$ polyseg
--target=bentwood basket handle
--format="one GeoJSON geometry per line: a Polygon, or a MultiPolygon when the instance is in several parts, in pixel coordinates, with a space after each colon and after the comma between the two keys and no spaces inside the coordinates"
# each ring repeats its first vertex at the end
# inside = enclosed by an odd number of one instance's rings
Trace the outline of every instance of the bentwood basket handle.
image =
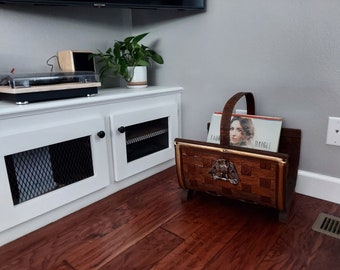
{"type": "Polygon", "coordinates": [[[222,114],[221,122],[220,127],[220,145],[226,147],[230,146],[230,132],[229,134],[231,118],[233,110],[237,102],[244,96],[245,96],[247,105],[247,114],[251,115],[255,115],[255,103],[253,94],[250,92],[239,92],[230,98],[225,105],[222,114]]]}

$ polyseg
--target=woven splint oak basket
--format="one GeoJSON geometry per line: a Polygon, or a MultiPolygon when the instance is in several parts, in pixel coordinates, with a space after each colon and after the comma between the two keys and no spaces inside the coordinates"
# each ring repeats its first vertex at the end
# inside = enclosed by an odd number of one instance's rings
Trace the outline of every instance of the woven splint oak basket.
{"type": "Polygon", "coordinates": [[[248,114],[255,114],[255,106],[253,94],[248,92],[240,92],[233,96],[225,105],[222,114],[220,134],[220,144],[216,144],[198,141],[175,138],[175,145],[176,165],[179,186],[187,193],[186,196],[190,195],[191,191],[201,191],[258,204],[276,209],[280,212],[279,219],[286,222],[295,187],[300,152],[301,130],[282,128],[278,153],[231,146],[229,142],[229,131],[231,115],[234,107],[240,98],[245,97],[247,102],[247,108],[248,114]]]}

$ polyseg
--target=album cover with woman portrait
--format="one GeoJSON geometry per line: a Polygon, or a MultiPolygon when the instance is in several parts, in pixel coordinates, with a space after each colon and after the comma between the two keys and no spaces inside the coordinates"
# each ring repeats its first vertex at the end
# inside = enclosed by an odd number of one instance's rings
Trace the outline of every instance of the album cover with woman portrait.
{"type": "MultiPolygon", "coordinates": [[[[253,115],[239,114],[232,114],[230,128],[230,145],[250,148],[274,152],[278,151],[279,140],[280,136],[283,118],[275,117],[253,115]]],[[[220,125],[222,114],[221,112],[215,112],[212,116],[207,138],[207,142],[216,143],[220,144],[220,125]]]]}

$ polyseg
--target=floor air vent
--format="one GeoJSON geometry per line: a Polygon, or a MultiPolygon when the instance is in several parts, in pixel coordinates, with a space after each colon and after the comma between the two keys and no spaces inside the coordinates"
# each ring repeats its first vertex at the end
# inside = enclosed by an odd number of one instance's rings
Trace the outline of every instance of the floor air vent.
{"type": "Polygon", "coordinates": [[[334,237],[340,239],[340,218],[329,215],[328,214],[320,213],[318,217],[314,223],[312,227],[313,230],[334,237]]]}

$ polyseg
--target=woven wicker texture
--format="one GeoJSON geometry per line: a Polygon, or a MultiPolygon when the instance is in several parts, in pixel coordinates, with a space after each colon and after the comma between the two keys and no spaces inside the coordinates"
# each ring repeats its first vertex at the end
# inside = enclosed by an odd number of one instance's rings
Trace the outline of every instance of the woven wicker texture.
{"type": "Polygon", "coordinates": [[[261,204],[270,207],[277,208],[277,190],[283,190],[282,183],[277,183],[279,168],[278,162],[254,157],[242,156],[242,154],[227,154],[203,149],[194,145],[187,146],[178,144],[180,145],[175,146],[179,148],[182,177],[182,182],[180,182],[180,186],[185,189],[209,192],[215,194],[261,204]],[[218,159],[223,159],[233,163],[235,165],[239,180],[238,184],[233,184],[228,181],[218,180],[214,180],[211,174],[214,164],[218,159]]]}

